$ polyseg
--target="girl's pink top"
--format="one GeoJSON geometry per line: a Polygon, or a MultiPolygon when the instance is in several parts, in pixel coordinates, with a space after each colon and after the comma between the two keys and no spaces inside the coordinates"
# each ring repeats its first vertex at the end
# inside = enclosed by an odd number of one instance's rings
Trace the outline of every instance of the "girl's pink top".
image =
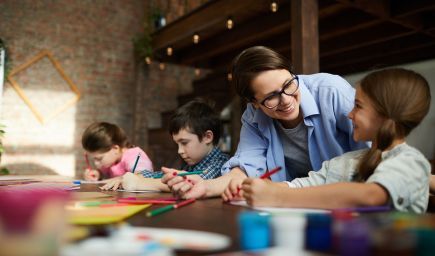
{"type": "Polygon", "coordinates": [[[122,156],[121,161],[115,164],[108,168],[102,169],[101,170],[104,176],[112,177],[121,176],[127,172],[131,172],[133,168],[138,155],[140,153],[140,157],[136,167],[135,172],[141,171],[145,169],[148,170],[153,170],[152,163],[151,161],[144,151],[138,147],[133,147],[135,148],[130,148],[125,151],[122,156]]]}

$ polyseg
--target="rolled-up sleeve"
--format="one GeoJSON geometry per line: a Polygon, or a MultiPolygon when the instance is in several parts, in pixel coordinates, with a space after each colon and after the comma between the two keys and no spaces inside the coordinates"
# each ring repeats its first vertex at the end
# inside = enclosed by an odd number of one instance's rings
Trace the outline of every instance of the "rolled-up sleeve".
{"type": "Polygon", "coordinates": [[[266,154],[268,146],[267,141],[254,124],[250,123],[247,119],[252,118],[253,111],[247,110],[242,117],[242,126],[240,134],[240,139],[237,150],[234,156],[229,159],[222,167],[222,175],[223,175],[231,171],[232,168],[238,167],[246,172],[249,177],[258,177],[258,173],[262,173],[267,169],[266,165],[266,154]]]}
{"type": "Polygon", "coordinates": [[[391,203],[394,205],[394,208],[400,211],[407,211],[417,213],[422,213],[426,211],[428,202],[429,190],[428,183],[429,185],[430,165],[426,159],[421,154],[412,154],[412,152],[408,152],[404,154],[388,161],[384,161],[380,163],[373,174],[369,178],[366,182],[370,182],[379,184],[387,190],[389,194],[391,203]]]}

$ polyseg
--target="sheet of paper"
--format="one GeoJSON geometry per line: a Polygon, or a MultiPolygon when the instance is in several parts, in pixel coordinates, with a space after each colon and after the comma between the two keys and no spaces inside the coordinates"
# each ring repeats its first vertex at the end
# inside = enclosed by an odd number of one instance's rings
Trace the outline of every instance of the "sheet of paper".
{"type": "Polygon", "coordinates": [[[146,204],[142,205],[115,206],[109,207],[94,207],[72,206],[67,206],[66,209],[68,216],[68,221],[70,224],[81,225],[93,225],[108,224],[118,222],[123,220],[129,217],[150,206],[150,204],[146,204]]]}
{"type": "Polygon", "coordinates": [[[115,191],[122,192],[137,193],[158,193],[161,191],[155,190],[128,190],[122,189],[118,189],[115,191]]]}
{"type": "Polygon", "coordinates": [[[278,214],[295,213],[299,214],[316,213],[330,213],[330,211],[329,210],[321,209],[301,208],[288,208],[268,207],[251,207],[247,204],[245,200],[235,200],[230,202],[231,205],[234,205],[246,207],[259,211],[268,212],[274,214],[278,214]]]}

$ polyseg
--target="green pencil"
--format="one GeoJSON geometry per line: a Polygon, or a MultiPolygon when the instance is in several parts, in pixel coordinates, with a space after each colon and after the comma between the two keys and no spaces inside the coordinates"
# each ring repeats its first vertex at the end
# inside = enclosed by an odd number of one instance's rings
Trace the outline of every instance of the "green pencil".
{"type": "Polygon", "coordinates": [[[154,210],[147,212],[146,216],[149,217],[151,217],[168,211],[179,208],[184,206],[195,202],[196,200],[195,198],[191,198],[180,202],[176,204],[168,205],[154,210]]]}
{"type": "Polygon", "coordinates": [[[174,209],[174,205],[172,204],[173,205],[168,205],[151,211],[147,212],[146,216],[149,217],[151,217],[171,210],[174,209]]]}

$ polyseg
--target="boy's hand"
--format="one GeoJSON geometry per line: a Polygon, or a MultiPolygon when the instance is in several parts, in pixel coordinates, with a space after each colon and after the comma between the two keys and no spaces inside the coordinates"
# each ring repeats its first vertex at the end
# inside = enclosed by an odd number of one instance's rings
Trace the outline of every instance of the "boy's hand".
{"type": "Polygon", "coordinates": [[[116,177],[106,180],[106,184],[104,186],[100,187],[100,189],[105,190],[117,190],[117,189],[122,187],[121,185],[123,181],[123,176],[120,176],[116,177]]]}
{"type": "Polygon", "coordinates": [[[122,187],[127,190],[137,190],[138,188],[139,181],[140,177],[137,175],[130,172],[128,172],[124,174],[122,178],[122,187]]]}
{"type": "Polygon", "coordinates": [[[230,182],[227,187],[221,195],[223,201],[228,202],[232,200],[242,200],[243,198],[243,191],[241,190],[242,186],[242,181],[243,183],[244,179],[233,178],[230,182]]]}
{"type": "Polygon", "coordinates": [[[282,188],[280,184],[274,183],[268,179],[257,179],[259,178],[254,179],[248,178],[243,181],[241,190],[243,191],[243,196],[246,200],[248,205],[253,206],[279,206],[279,203],[277,199],[280,195],[279,190],[282,188]]]}
{"type": "Polygon", "coordinates": [[[175,175],[181,171],[177,171],[179,170],[163,167],[162,166],[162,171],[166,174],[162,178],[162,183],[167,184],[173,193],[173,194],[177,196],[185,199],[196,198],[200,198],[206,196],[206,186],[203,179],[198,175],[180,176],[175,175]]]}
{"type": "Polygon", "coordinates": [[[99,180],[100,176],[100,172],[98,170],[90,169],[86,169],[84,172],[84,180],[89,181],[95,181],[99,180]]]}

